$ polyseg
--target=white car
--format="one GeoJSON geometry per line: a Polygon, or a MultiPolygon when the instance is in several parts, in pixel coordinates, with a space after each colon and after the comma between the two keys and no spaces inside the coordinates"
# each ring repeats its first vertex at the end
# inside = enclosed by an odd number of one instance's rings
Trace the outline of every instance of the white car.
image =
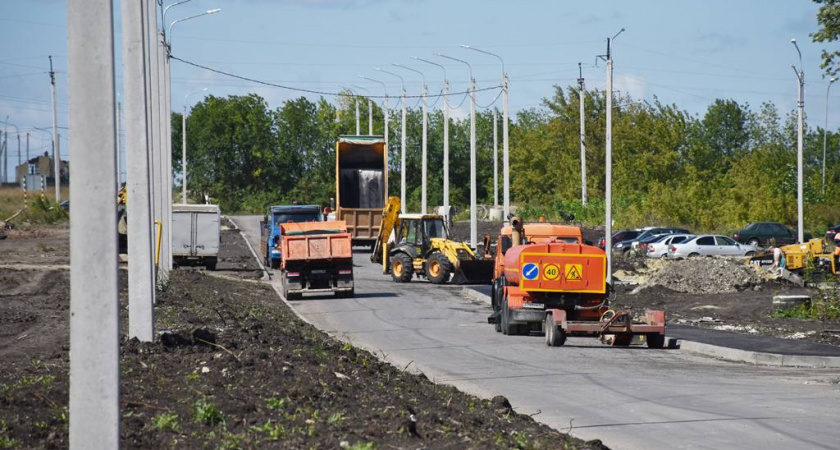
{"type": "Polygon", "coordinates": [[[668,258],[681,258],[701,256],[753,256],[756,252],[756,247],[747,245],[740,244],[727,236],[717,235],[699,235],[681,243],[671,244],[668,249],[668,258]]]}
{"type": "Polygon", "coordinates": [[[665,235],[661,236],[655,241],[647,243],[646,250],[646,256],[650,258],[667,258],[669,255],[669,249],[672,244],[677,244],[682,243],[695,237],[693,234],[675,234],[671,235],[665,235]]]}

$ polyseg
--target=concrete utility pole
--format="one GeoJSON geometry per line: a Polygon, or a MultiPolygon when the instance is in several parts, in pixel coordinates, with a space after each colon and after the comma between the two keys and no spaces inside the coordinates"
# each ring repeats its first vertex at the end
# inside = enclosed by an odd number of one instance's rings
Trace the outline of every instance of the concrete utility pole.
{"type": "Polygon", "coordinates": [[[28,167],[30,156],[29,150],[30,146],[30,135],[28,131],[26,134],[26,161],[25,159],[27,166],[27,175],[29,172],[28,167]]]}
{"type": "Polygon", "coordinates": [[[388,74],[396,77],[400,79],[402,87],[402,92],[401,101],[402,105],[401,128],[401,213],[405,214],[406,210],[406,137],[406,118],[407,114],[406,109],[406,91],[403,77],[393,72],[387,71],[380,68],[374,67],[373,70],[388,74]]]}
{"type": "Polygon", "coordinates": [[[399,64],[392,64],[392,65],[420,74],[423,86],[422,89],[422,127],[421,150],[421,214],[427,214],[427,152],[428,122],[427,111],[428,105],[427,98],[428,90],[424,75],[421,71],[399,64]]]}
{"type": "Polygon", "coordinates": [[[825,117],[824,138],[823,147],[822,170],[822,188],[821,193],[825,195],[825,183],[826,161],[827,134],[828,118],[828,114],[829,92],[831,86],[838,78],[832,77],[829,81],[826,91],[825,112],[825,117]]]}
{"type": "Polygon", "coordinates": [[[117,104],[116,133],[116,150],[115,154],[116,168],[116,182],[117,190],[119,190],[121,186],[121,132],[122,134],[121,126],[122,104],[118,100],[117,104]]]}
{"type": "MultiPolygon", "coordinates": [[[[168,224],[164,222],[163,214],[165,210],[165,197],[162,184],[162,167],[164,163],[161,157],[162,150],[161,121],[160,114],[161,108],[159,56],[160,47],[158,35],[157,4],[156,0],[149,0],[147,4],[147,17],[148,22],[147,35],[149,51],[147,55],[149,63],[148,68],[150,76],[150,119],[152,162],[152,190],[154,194],[153,205],[153,222],[161,222],[163,228],[168,228],[168,224]]],[[[160,261],[157,268],[157,280],[166,279],[166,269],[162,262],[165,261],[162,248],[161,247],[160,261]]],[[[163,242],[163,231],[160,231],[160,237],[163,242]]]]}
{"type": "Polygon", "coordinates": [[[55,201],[60,203],[60,143],[58,138],[57,117],[56,92],[55,72],[53,71],[52,56],[48,56],[50,64],[51,93],[52,103],[52,114],[53,136],[53,149],[54,167],[55,175],[54,179],[55,185],[55,201]]]}
{"type": "Polygon", "coordinates": [[[494,107],[493,110],[493,182],[494,202],[494,206],[499,206],[498,191],[498,118],[498,109],[494,107]]]}
{"type": "Polygon", "coordinates": [[[127,217],[129,263],[128,261],[129,278],[133,281],[129,284],[129,338],[135,337],[144,342],[152,342],[154,338],[154,312],[155,288],[152,213],[150,189],[149,117],[147,113],[146,52],[147,48],[144,44],[146,0],[139,2],[128,2],[122,6],[122,37],[123,85],[126,107],[126,187],[128,196],[126,207],[132,212],[127,217]]]}
{"type": "Polygon", "coordinates": [[[605,211],[605,250],[607,258],[607,283],[612,284],[612,191],[612,94],[613,58],[612,60],[611,43],[626,29],[622,28],[617,34],[607,40],[606,69],[606,168],[605,211]]]}
{"type": "Polygon", "coordinates": [[[799,69],[792,65],[798,80],[798,120],[797,127],[798,131],[797,148],[797,200],[798,222],[797,226],[798,236],[798,242],[804,242],[804,222],[803,167],[804,129],[804,73],[802,63],[802,56],[796,40],[791,38],[791,42],[795,47],[799,55],[800,64],[799,69]]]}
{"type": "Polygon", "coordinates": [[[115,182],[114,152],[115,148],[115,97],[113,9],[112,0],[67,0],[68,48],[68,80],[70,104],[70,128],[73,132],[72,160],[70,186],[73,209],[70,219],[70,255],[71,261],[69,435],[69,449],[120,448],[119,368],[119,315],[117,244],[117,220],[113,189],[115,182]]]}
{"type": "Polygon", "coordinates": [[[503,58],[497,54],[467,45],[461,45],[462,48],[472,50],[492,56],[496,58],[500,61],[502,70],[502,97],[503,119],[503,214],[506,221],[510,214],[510,186],[509,153],[509,79],[505,69],[505,64],[503,58]]]}
{"type": "MultiPolygon", "coordinates": [[[[158,106],[159,110],[158,114],[159,126],[158,130],[160,145],[157,150],[161,164],[159,170],[162,204],[161,209],[163,226],[161,231],[162,239],[160,262],[160,267],[166,272],[171,271],[171,247],[170,243],[171,219],[171,179],[168,175],[171,164],[171,152],[169,148],[168,130],[171,128],[169,119],[170,115],[167,94],[167,71],[168,51],[163,33],[160,29],[157,34],[158,92],[159,99],[158,106]]],[[[158,23],[161,29],[166,26],[162,23],[158,23]]]]}
{"type": "Polygon", "coordinates": [[[355,111],[356,127],[356,135],[360,135],[360,111],[358,99],[358,96],[354,94],[355,111]]]}
{"type": "Polygon", "coordinates": [[[581,192],[581,199],[582,205],[586,205],[587,201],[587,194],[586,190],[587,186],[586,175],[586,155],[585,132],[585,86],[584,79],[582,75],[582,70],[580,62],[579,64],[579,71],[580,75],[578,80],[579,88],[580,127],[580,138],[581,154],[580,158],[581,162],[581,177],[582,181],[581,192]]]}
{"type": "Polygon", "coordinates": [[[184,99],[184,104],[182,118],[182,203],[187,205],[187,131],[186,127],[187,111],[187,100],[190,96],[201,93],[206,92],[207,88],[187,94],[184,99]]]}
{"type": "MultiPolygon", "coordinates": [[[[444,74],[442,95],[444,100],[444,113],[443,136],[443,155],[444,159],[443,174],[443,203],[448,215],[449,199],[449,105],[448,101],[449,83],[445,68],[443,65],[414,56],[411,56],[412,59],[436,66],[442,69],[444,74]]],[[[451,220],[451,218],[446,219],[451,220]]]]}

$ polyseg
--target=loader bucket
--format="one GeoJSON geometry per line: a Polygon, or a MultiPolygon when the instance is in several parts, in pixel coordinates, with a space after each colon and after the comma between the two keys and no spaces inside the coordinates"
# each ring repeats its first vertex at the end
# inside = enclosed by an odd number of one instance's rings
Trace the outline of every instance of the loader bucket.
{"type": "Polygon", "coordinates": [[[477,259],[473,260],[460,260],[459,269],[455,271],[451,280],[451,284],[490,284],[493,278],[494,260],[490,259],[477,259]]]}

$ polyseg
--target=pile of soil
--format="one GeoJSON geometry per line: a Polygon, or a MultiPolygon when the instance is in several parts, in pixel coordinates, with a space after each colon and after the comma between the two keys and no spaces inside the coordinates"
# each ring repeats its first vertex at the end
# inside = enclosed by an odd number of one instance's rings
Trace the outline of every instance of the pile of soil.
{"type": "Polygon", "coordinates": [[[661,267],[650,275],[644,287],[661,286],[676,292],[690,293],[711,294],[742,291],[761,284],[765,279],[752,268],[744,264],[743,259],[721,258],[714,257],[710,258],[692,258],[677,260],[662,261],[661,267]]]}
{"type": "Polygon", "coordinates": [[[240,233],[229,219],[223,217],[221,226],[220,237],[221,242],[216,270],[224,274],[234,275],[242,278],[255,279],[261,278],[263,274],[261,269],[258,264],[240,233]]]}
{"type": "MultiPolygon", "coordinates": [[[[515,413],[504,397],[482,400],[380,361],[375,355],[337,340],[300,321],[266,284],[219,277],[205,271],[173,270],[167,290],[158,294],[155,315],[160,339],[152,344],[123,339],[121,343],[121,446],[128,448],[489,448],[605,448],[597,441],[586,443],[535,422],[531,417],[515,413]]],[[[0,443],[11,448],[66,448],[68,444],[69,273],[65,270],[14,270],[0,268],[0,397],[0,443]]],[[[126,327],[126,271],[121,271],[123,335],[126,327]]]]}

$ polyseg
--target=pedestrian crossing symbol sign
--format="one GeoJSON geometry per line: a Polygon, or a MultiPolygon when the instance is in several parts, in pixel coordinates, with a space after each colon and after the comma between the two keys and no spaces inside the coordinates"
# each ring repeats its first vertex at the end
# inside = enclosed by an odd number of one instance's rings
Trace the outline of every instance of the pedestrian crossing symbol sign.
{"type": "Polygon", "coordinates": [[[582,264],[566,264],[564,272],[566,281],[582,281],[582,264]]]}

